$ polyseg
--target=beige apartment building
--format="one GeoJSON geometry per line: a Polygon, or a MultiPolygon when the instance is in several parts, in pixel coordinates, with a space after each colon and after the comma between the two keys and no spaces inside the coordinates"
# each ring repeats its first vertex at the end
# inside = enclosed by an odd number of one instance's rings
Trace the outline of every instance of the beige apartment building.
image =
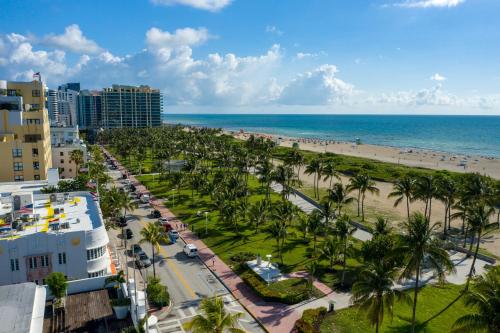
{"type": "Polygon", "coordinates": [[[45,107],[45,88],[43,82],[36,80],[29,82],[7,82],[0,79],[0,182],[5,182],[47,179],[48,170],[52,165],[50,127],[48,113],[45,107]]]}

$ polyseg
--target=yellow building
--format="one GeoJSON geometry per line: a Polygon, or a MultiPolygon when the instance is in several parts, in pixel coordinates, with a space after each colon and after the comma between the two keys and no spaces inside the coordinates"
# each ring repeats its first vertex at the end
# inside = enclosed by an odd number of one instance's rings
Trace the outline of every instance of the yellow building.
{"type": "Polygon", "coordinates": [[[47,110],[45,108],[44,83],[39,81],[25,82],[8,82],[0,80],[0,182],[25,181],[30,180],[47,179],[47,173],[52,164],[51,148],[50,127],[47,110]]]}

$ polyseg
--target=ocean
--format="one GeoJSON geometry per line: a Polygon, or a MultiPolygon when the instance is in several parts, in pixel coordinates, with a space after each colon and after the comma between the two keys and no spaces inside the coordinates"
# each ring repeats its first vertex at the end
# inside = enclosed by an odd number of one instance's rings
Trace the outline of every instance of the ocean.
{"type": "Polygon", "coordinates": [[[403,148],[414,148],[459,154],[483,156],[500,157],[500,116],[423,116],[401,115],[273,115],[241,114],[162,114],[162,120],[167,123],[217,128],[236,131],[242,129],[246,131],[294,137],[323,139],[352,142],[358,137],[363,143],[403,148]]]}

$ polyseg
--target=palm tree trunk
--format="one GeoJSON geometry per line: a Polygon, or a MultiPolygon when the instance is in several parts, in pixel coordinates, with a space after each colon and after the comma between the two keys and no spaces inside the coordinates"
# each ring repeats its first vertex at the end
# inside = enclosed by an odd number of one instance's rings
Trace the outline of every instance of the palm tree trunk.
{"type": "Polygon", "coordinates": [[[343,268],[341,280],[341,285],[343,288],[344,284],[345,277],[346,265],[346,260],[347,242],[347,237],[344,242],[343,260],[343,268]]]}
{"type": "Polygon", "coordinates": [[[416,276],[414,292],[414,296],[412,314],[412,321],[411,326],[412,324],[411,332],[414,333],[415,331],[416,311],[417,302],[418,292],[419,281],[420,273],[420,264],[418,264],[416,270],[416,276]]]}
{"type": "Polygon", "coordinates": [[[467,291],[469,287],[470,281],[475,270],[475,264],[477,257],[480,243],[481,235],[481,231],[478,231],[477,242],[473,260],[469,273],[466,284],[465,289],[467,291]]]}
{"type": "Polygon", "coordinates": [[[154,278],[156,278],[155,263],[155,250],[153,244],[152,246],[152,258],[153,274],[154,278]]]}
{"type": "Polygon", "coordinates": [[[430,198],[429,201],[428,217],[428,222],[430,225],[431,216],[432,202],[432,198],[430,198]]]}
{"type": "Polygon", "coordinates": [[[365,194],[363,192],[361,204],[362,218],[363,223],[365,220],[364,205],[365,194]]]}
{"type": "MultiPolygon", "coordinates": [[[[467,224],[464,231],[464,240],[463,245],[464,249],[466,247],[466,243],[468,234],[468,222],[467,224]]],[[[465,218],[463,218],[462,220],[463,222],[463,226],[465,222],[465,218]]]]}
{"type": "Polygon", "coordinates": [[[447,227],[446,222],[447,224],[448,210],[448,206],[446,203],[445,208],[445,215],[443,231],[443,235],[444,239],[446,239],[447,233],[447,227]]]}
{"type": "Polygon", "coordinates": [[[361,194],[361,190],[358,190],[357,203],[357,215],[359,218],[360,214],[360,202],[361,194]]]}
{"type": "Polygon", "coordinates": [[[408,223],[410,220],[410,209],[409,202],[409,198],[410,197],[406,196],[407,211],[408,223]]]}
{"type": "Polygon", "coordinates": [[[377,317],[376,326],[376,333],[380,332],[379,331],[379,320],[377,317]]]}

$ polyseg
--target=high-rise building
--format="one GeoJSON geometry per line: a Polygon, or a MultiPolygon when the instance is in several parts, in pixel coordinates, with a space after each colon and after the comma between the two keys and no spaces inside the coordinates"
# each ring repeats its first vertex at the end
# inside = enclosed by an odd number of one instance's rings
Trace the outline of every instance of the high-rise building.
{"type": "Polygon", "coordinates": [[[0,81],[0,155],[2,159],[0,166],[0,182],[47,179],[47,173],[52,164],[49,117],[45,107],[45,86],[39,79],[31,82],[14,82],[0,81]]]}
{"type": "Polygon", "coordinates": [[[149,86],[138,86],[114,85],[110,88],[104,88],[102,92],[102,122],[104,128],[141,127],[154,127],[161,126],[161,121],[160,117],[162,110],[162,97],[159,89],[150,88],[149,86]]]}
{"type": "Polygon", "coordinates": [[[64,90],[57,90],[58,115],[58,120],[57,125],[62,126],[76,126],[77,124],[78,95],[78,91],[68,89],[64,90]]]}
{"type": "Polygon", "coordinates": [[[72,90],[78,92],[80,91],[80,83],[65,83],[67,84],[63,84],[58,87],[58,90],[63,91],[72,90]]]}
{"type": "Polygon", "coordinates": [[[51,124],[57,124],[59,121],[59,115],[58,100],[57,91],[52,89],[47,89],[46,92],[46,106],[48,111],[49,117],[51,124]]]}
{"type": "Polygon", "coordinates": [[[82,129],[94,129],[101,128],[102,126],[101,92],[97,91],[81,90],[78,99],[78,126],[82,129]]]}

